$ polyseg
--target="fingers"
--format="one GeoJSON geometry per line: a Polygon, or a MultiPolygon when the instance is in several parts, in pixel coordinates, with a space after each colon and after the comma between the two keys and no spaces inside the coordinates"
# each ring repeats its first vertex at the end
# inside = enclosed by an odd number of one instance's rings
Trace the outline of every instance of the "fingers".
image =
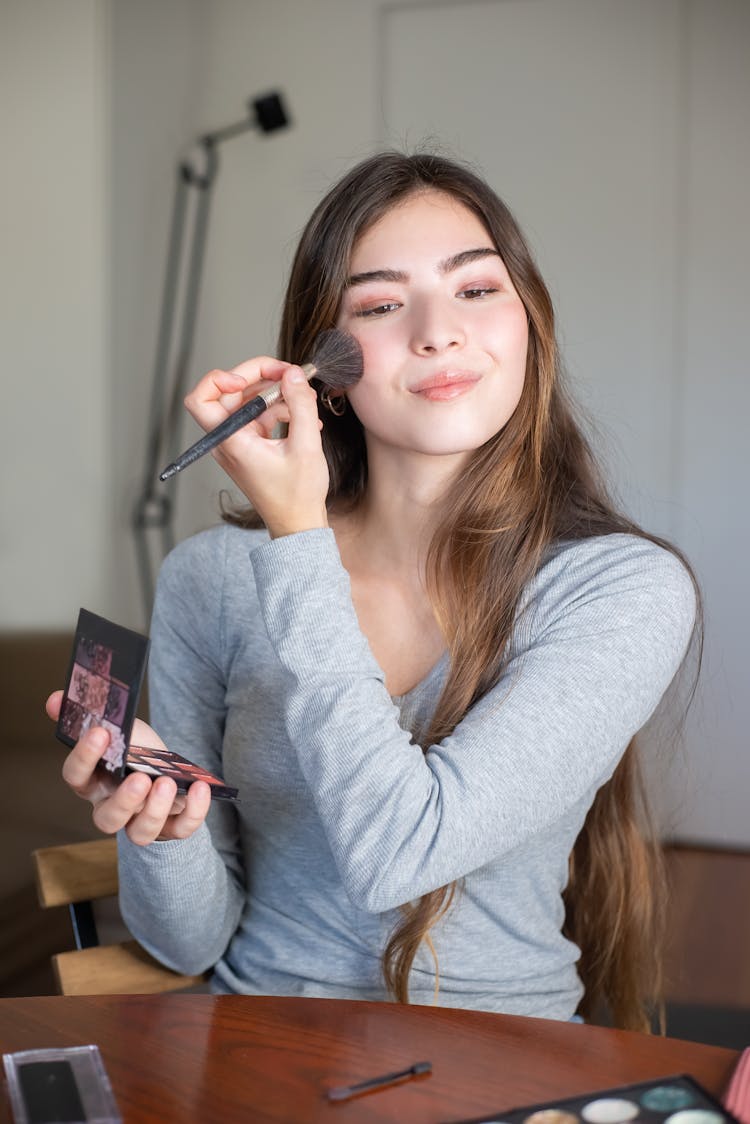
{"type": "Polygon", "coordinates": [[[183,839],[193,834],[205,819],[211,805],[211,788],[205,781],[197,781],[192,783],[181,805],[175,804],[172,815],[162,831],[162,838],[183,839]]]}
{"type": "MultiPolygon", "coordinates": [[[[194,782],[186,795],[178,795],[175,781],[168,777],[152,778],[145,773],[133,772],[120,781],[98,767],[111,739],[108,731],[100,727],[92,727],[83,735],[64,761],[62,769],[63,779],[76,795],[89,801],[94,807],[92,816],[95,826],[105,834],[113,834],[124,828],[132,841],[140,845],[146,845],[158,839],[184,839],[191,835],[205,819],[210,806],[211,788],[204,782],[194,782]]],[[[155,748],[167,748],[152,728],[137,718],[133,728],[133,740],[138,744],[155,748]]],[[[63,691],[55,691],[46,699],[46,710],[51,719],[58,720],[63,691]]]]}
{"type": "Polygon", "coordinates": [[[135,843],[145,846],[158,838],[172,810],[177,791],[175,782],[171,778],[157,777],[152,781],[146,774],[134,773],[126,778],[111,797],[97,806],[94,811],[94,822],[101,831],[110,834],[125,828],[127,835],[135,843]]]}
{"type": "Polygon", "coordinates": [[[263,438],[267,439],[277,436],[276,427],[278,423],[288,423],[290,419],[289,408],[284,400],[280,399],[264,412],[251,424],[263,438]]]}
{"type": "Polygon", "coordinates": [[[114,834],[124,828],[130,840],[140,846],[145,846],[157,840],[184,839],[193,834],[204,820],[210,807],[211,789],[205,782],[194,782],[186,795],[178,795],[176,783],[169,776],[152,779],[144,773],[131,773],[112,791],[107,793],[94,807],[93,820],[96,827],[105,834],[114,834]]]}
{"type": "Polygon", "coordinates": [[[246,379],[237,373],[215,370],[206,375],[184,399],[184,404],[191,416],[206,430],[212,429],[242,405],[248,384],[246,379]]]}
{"type": "MultiPolygon", "coordinates": [[[[186,839],[193,834],[205,819],[209,809],[211,793],[210,786],[202,781],[193,783],[184,797],[176,795],[176,784],[169,778],[161,777],[156,779],[146,800],[124,824],[129,839],[137,845],[147,845],[155,841],[176,840],[186,839]]],[[[116,816],[122,809],[106,808],[105,818],[108,823],[116,822],[109,816],[116,816]]]]}
{"type": "MultiPolygon", "coordinates": [[[[141,813],[150,800],[154,787],[148,775],[135,773],[128,776],[118,785],[95,804],[92,816],[95,826],[105,834],[113,834],[126,827],[141,813]]],[[[174,782],[169,782],[172,786],[174,792],[174,782]]]]}
{"type": "Polygon", "coordinates": [[[93,802],[111,792],[112,782],[107,783],[95,771],[109,743],[109,733],[101,727],[93,727],[84,734],[63,763],[62,774],[64,780],[77,795],[93,802]]]}
{"type": "Polygon", "coordinates": [[[206,430],[212,429],[240,407],[244,402],[258,394],[257,382],[278,380],[289,365],[266,355],[246,361],[238,365],[230,371],[214,370],[208,373],[186,397],[184,403],[193,418],[206,430]]]}
{"type": "MultiPolygon", "coordinates": [[[[290,421],[290,412],[285,399],[290,392],[298,404],[298,430],[308,426],[318,434],[321,426],[317,413],[316,396],[300,368],[267,356],[262,356],[239,364],[230,371],[216,369],[208,373],[185,398],[185,405],[193,418],[207,431],[217,426],[272,382],[282,381],[282,399],[261,414],[259,418],[244,428],[245,440],[252,441],[256,435],[266,438],[271,437],[277,423],[290,421]],[[295,372],[293,380],[289,381],[290,372],[295,372]]],[[[242,446],[236,439],[230,444],[225,443],[213,452],[219,463],[223,462],[223,454],[242,446]]]]}
{"type": "Polygon", "coordinates": [[[53,721],[57,721],[58,719],[64,693],[61,689],[51,694],[46,701],[45,706],[46,712],[53,721]]]}
{"type": "Polygon", "coordinates": [[[270,356],[261,356],[244,361],[232,368],[232,372],[244,377],[247,383],[251,384],[265,379],[274,381],[278,381],[289,367],[289,363],[270,356]]]}
{"type": "Polygon", "coordinates": [[[203,782],[196,782],[185,795],[178,795],[175,781],[168,777],[151,778],[145,774],[133,773],[126,777],[113,793],[96,805],[92,817],[98,829],[107,834],[113,834],[124,828],[130,840],[138,845],[147,845],[158,839],[183,839],[193,833],[204,819],[210,806],[210,787],[203,782]],[[204,797],[200,792],[192,796],[192,789],[198,785],[207,791],[204,797]]]}
{"type": "Polygon", "coordinates": [[[320,427],[317,406],[317,394],[309,384],[300,367],[292,367],[282,376],[282,391],[289,413],[289,442],[294,451],[303,455],[320,450],[320,427]]]}
{"type": "Polygon", "coordinates": [[[253,421],[219,443],[212,451],[212,456],[248,499],[264,521],[272,537],[327,526],[328,467],[323,451],[316,395],[301,368],[266,356],[244,362],[230,372],[214,371],[205,376],[186,400],[190,412],[204,428],[209,429],[219,424],[258,391],[257,380],[280,381],[282,398],[253,421]],[[278,422],[289,422],[288,436],[278,439],[278,422]]]}

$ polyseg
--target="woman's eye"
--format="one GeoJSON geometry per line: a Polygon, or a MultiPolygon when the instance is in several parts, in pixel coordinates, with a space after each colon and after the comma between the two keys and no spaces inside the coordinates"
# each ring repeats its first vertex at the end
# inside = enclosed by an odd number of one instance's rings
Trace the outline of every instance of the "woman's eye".
{"type": "Polygon", "coordinates": [[[379,304],[362,308],[356,310],[356,315],[360,317],[373,317],[382,316],[398,309],[401,305],[397,302],[386,302],[379,304]]]}
{"type": "Polygon", "coordinates": [[[489,295],[498,291],[497,287],[488,285],[486,286],[473,286],[460,291],[458,295],[463,299],[472,300],[480,298],[489,295]]]}

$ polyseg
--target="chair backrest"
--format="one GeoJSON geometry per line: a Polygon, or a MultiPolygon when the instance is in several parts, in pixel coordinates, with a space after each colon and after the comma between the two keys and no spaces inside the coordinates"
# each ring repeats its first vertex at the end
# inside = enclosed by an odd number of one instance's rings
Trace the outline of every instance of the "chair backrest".
{"type": "Polygon", "coordinates": [[[39,900],[42,907],[69,905],[77,949],[58,953],[51,958],[58,989],[64,995],[119,994],[145,994],[184,989],[202,984],[207,977],[181,975],[160,964],[133,940],[104,945],[99,944],[91,903],[118,894],[117,842],[112,836],[89,841],[37,849],[32,854],[36,875],[39,900]]]}

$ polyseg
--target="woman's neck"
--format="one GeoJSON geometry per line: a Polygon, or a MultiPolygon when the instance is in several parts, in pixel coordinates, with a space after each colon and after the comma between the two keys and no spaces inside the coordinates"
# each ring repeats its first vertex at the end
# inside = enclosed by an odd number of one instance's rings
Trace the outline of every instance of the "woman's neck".
{"type": "Polygon", "coordinates": [[[412,454],[406,457],[372,457],[368,466],[368,484],[365,496],[355,511],[337,520],[334,515],[332,522],[341,546],[353,565],[381,572],[388,572],[423,583],[425,562],[430,542],[442,515],[442,498],[460,466],[454,458],[438,458],[412,454]]]}
{"type": "Polygon", "coordinates": [[[348,514],[331,514],[330,522],[336,536],[343,564],[350,576],[353,602],[361,628],[384,675],[387,689],[394,696],[404,695],[424,679],[445,652],[445,639],[436,618],[426,579],[426,561],[430,542],[443,513],[442,497],[448,484],[447,479],[412,471],[373,471],[371,462],[367,492],[358,507],[348,514]]]}

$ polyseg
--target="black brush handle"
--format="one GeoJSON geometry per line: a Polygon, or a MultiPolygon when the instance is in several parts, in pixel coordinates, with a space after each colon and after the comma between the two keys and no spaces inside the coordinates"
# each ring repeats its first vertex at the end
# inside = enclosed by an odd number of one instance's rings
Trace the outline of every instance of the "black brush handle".
{"type": "Polygon", "coordinates": [[[353,1085],[333,1087],[327,1091],[327,1097],[329,1101],[343,1101],[377,1089],[383,1089],[410,1079],[411,1077],[432,1074],[432,1064],[426,1061],[417,1063],[405,1069],[376,1077],[353,1085]]]}
{"type": "MultiPolygon", "coordinates": [[[[202,457],[237,431],[257,418],[270,406],[281,398],[281,390],[280,383],[274,383],[245,404],[197,441],[178,457],[176,461],[167,466],[159,475],[160,481],[166,481],[186,467],[202,457]]],[[[302,368],[309,380],[317,369],[311,364],[307,364],[302,368]]]]}

